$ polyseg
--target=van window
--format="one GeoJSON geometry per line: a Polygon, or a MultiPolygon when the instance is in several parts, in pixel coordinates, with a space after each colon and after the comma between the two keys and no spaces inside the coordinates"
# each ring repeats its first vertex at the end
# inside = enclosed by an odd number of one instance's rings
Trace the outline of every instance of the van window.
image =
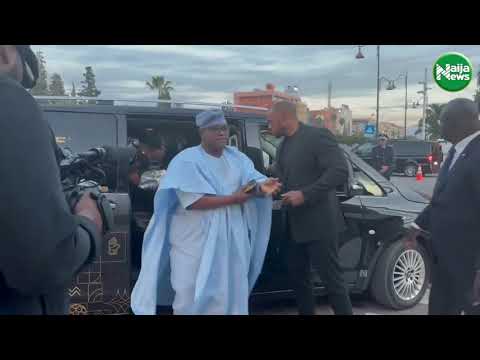
{"type": "Polygon", "coordinates": [[[52,111],[44,110],[44,116],[54,131],[57,141],[60,146],[68,149],[75,153],[89,150],[94,147],[105,145],[110,146],[117,146],[117,128],[116,119],[113,114],[84,113],[52,111]]]}
{"type": "Polygon", "coordinates": [[[375,145],[375,144],[371,142],[367,142],[355,148],[354,152],[359,155],[362,156],[370,156],[373,148],[375,145]]]}

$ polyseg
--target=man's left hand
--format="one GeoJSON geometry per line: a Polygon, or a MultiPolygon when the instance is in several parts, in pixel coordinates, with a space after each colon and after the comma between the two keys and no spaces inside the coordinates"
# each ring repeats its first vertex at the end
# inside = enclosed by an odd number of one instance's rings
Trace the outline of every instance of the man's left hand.
{"type": "Polygon", "coordinates": [[[387,166],[382,166],[381,171],[380,169],[380,173],[384,174],[385,173],[389,170],[389,167],[387,166]]]}
{"type": "Polygon", "coordinates": [[[277,178],[270,178],[263,182],[260,186],[260,188],[261,192],[267,195],[272,195],[278,193],[282,185],[277,178]]]}
{"type": "Polygon", "coordinates": [[[304,204],[305,200],[303,193],[304,192],[298,191],[290,191],[286,193],[281,195],[283,203],[286,205],[290,205],[294,207],[300,206],[304,204]]]}
{"type": "Polygon", "coordinates": [[[480,305],[480,270],[477,270],[475,276],[473,286],[473,306],[477,306],[480,305]]]}

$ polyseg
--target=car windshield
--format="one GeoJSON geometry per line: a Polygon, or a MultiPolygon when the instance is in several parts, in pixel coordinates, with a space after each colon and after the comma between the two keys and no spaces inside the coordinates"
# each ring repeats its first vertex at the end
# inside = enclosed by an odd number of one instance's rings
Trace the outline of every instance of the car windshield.
{"type": "Polygon", "coordinates": [[[349,149],[347,145],[341,144],[338,145],[343,149],[345,155],[349,160],[363,171],[368,173],[368,174],[374,181],[379,182],[384,182],[387,180],[382,176],[372,167],[353,152],[349,149]]]}

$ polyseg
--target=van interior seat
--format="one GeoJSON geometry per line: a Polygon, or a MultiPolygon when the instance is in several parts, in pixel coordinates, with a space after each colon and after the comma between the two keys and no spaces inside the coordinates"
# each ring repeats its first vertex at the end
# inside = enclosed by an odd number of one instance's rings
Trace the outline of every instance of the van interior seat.
{"type": "Polygon", "coordinates": [[[247,147],[246,151],[246,155],[251,159],[254,165],[255,169],[263,174],[266,174],[266,169],[264,165],[263,156],[262,150],[254,147],[247,147]]]}

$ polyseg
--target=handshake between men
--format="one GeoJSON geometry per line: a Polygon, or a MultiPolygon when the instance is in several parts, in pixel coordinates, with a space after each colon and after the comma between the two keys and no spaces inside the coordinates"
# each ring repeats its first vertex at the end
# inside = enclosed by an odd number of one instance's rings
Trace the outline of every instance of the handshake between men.
{"type": "MultiPolygon", "coordinates": [[[[256,187],[256,183],[251,185],[250,183],[243,187],[236,193],[234,195],[238,196],[239,201],[242,202],[246,201],[257,194],[267,196],[273,196],[278,194],[282,186],[278,178],[269,178],[264,182],[259,184],[259,192],[255,192],[256,187]]],[[[290,191],[280,195],[282,199],[282,205],[297,207],[303,205],[305,201],[302,191],[290,191]]]]}
{"type": "Polygon", "coordinates": [[[257,183],[255,180],[250,182],[232,195],[237,199],[237,203],[243,203],[251,198],[255,196],[272,196],[277,194],[280,190],[282,185],[277,178],[268,178],[266,181],[257,183]]]}

